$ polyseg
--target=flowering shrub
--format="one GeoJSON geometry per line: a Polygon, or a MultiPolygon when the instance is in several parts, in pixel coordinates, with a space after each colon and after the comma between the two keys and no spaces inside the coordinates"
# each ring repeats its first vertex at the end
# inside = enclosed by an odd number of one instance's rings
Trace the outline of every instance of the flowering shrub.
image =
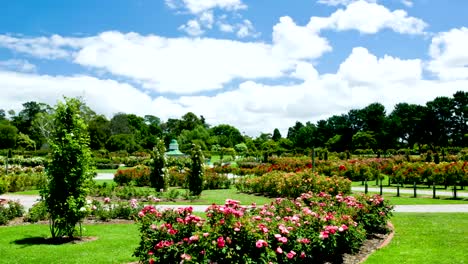
{"type": "Polygon", "coordinates": [[[137,216],[138,212],[142,209],[142,207],[135,198],[127,202],[123,202],[111,203],[111,199],[109,197],[105,197],[103,203],[96,200],[92,201],[91,208],[91,216],[95,216],[98,219],[102,221],[107,221],[111,219],[126,219],[130,220],[137,216]]]}
{"type": "Polygon", "coordinates": [[[117,170],[117,171],[114,176],[114,181],[119,185],[127,185],[146,186],[150,186],[150,168],[147,166],[141,165],[139,165],[128,169],[120,170],[122,169],[117,170]]]}
{"type": "Polygon", "coordinates": [[[205,190],[220,189],[229,189],[231,184],[231,182],[228,177],[227,175],[218,173],[211,170],[206,170],[204,175],[203,182],[203,189],[205,190]]]}
{"type": "Polygon", "coordinates": [[[262,176],[246,176],[240,179],[236,183],[236,187],[239,191],[246,192],[267,194],[268,196],[279,197],[287,197],[292,198],[300,196],[302,193],[310,191],[318,193],[319,192],[324,192],[334,194],[343,193],[348,194],[351,190],[351,181],[342,177],[334,176],[330,177],[322,176],[312,172],[310,169],[296,173],[292,172],[290,173],[278,171],[274,171],[267,173],[262,176]]]}
{"type": "Polygon", "coordinates": [[[192,207],[159,211],[154,206],[146,206],[139,212],[137,220],[141,237],[140,244],[133,254],[145,263],[313,263],[334,260],[344,252],[354,252],[359,248],[366,236],[377,230],[385,230],[384,226],[391,214],[392,207],[378,195],[352,197],[352,196],[307,193],[294,200],[280,198],[268,205],[260,206],[240,206],[239,202],[228,199],[224,206],[212,205],[207,210],[207,220],[192,214],[192,207]]]}
{"type": "Polygon", "coordinates": [[[0,204],[0,225],[4,225],[8,223],[8,222],[16,217],[20,217],[22,216],[24,212],[24,208],[19,202],[13,201],[8,201],[7,205],[0,204]]]}

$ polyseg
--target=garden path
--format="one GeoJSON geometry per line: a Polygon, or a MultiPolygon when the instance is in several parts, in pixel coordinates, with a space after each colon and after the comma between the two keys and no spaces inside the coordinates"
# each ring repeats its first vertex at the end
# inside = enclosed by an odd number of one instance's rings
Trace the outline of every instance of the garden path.
{"type": "MultiPolygon", "coordinates": [[[[427,213],[438,212],[453,212],[468,213],[468,204],[444,204],[440,205],[396,205],[394,211],[397,212],[411,212],[422,213],[429,212],[427,213]]],[[[0,199],[14,200],[18,200],[25,208],[27,210],[32,207],[32,205],[38,201],[40,197],[37,195],[24,195],[8,194],[0,195],[0,199]]],[[[208,205],[158,205],[157,208],[162,209],[180,207],[186,207],[191,206],[195,212],[204,212],[208,207],[208,205]]]]}

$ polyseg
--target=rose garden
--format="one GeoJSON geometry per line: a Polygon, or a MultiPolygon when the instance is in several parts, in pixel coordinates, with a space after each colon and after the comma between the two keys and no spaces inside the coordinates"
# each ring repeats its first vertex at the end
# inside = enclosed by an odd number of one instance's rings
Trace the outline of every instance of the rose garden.
{"type": "MultiPolygon", "coordinates": [[[[400,243],[408,248],[417,248],[414,241],[428,239],[428,243],[446,239],[451,244],[435,246],[434,250],[449,252],[441,257],[452,263],[463,263],[466,259],[466,214],[406,214],[393,212],[394,204],[467,204],[468,165],[466,152],[444,154],[443,159],[430,154],[410,155],[406,152],[375,156],[325,152],[321,149],[305,155],[272,155],[265,158],[231,155],[229,159],[210,162],[196,143],[191,146],[187,155],[168,158],[163,140],[156,141],[153,150],[126,155],[115,153],[104,157],[90,151],[87,126],[81,116],[81,102],[75,99],[67,99],[64,103],[59,104],[53,117],[53,127],[50,143],[50,153],[46,156],[29,157],[8,153],[1,159],[0,178],[0,194],[38,196],[39,200],[29,209],[14,199],[2,200],[0,207],[0,253],[0,263],[28,262],[45,263],[334,263],[391,263],[400,243]],[[426,228],[425,221],[433,222],[436,235],[425,238],[419,233],[426,228]],[[96,172],[112,174],[112,179],[102,180],[95,178],[96,172]],[[366,245],[374,239],[378,245],[365,252],[366,245]],[[372,254],[385,240],[391,244],[372,254]],[[388,233],[396,234],[391,242],[388,233]],[[396,220],[395,228],[390,224],[396,220]]],[[[414,249],[408,254],[417,256],[413,263],[425,260],[426,254],[414,249]]]]}

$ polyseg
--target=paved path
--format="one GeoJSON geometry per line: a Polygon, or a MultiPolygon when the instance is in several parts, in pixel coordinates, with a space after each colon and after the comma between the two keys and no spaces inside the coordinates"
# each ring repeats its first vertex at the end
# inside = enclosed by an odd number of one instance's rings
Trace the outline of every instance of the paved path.
{"type": "MultiPolygon", "coordinates": [[[[446,196],[450,197],[453,196],[453,191],[446,191],[436,190],[436,195],[439,196],[446,196]]],[[[428,189],[423,190],[417,189],[417,195],[431,195],[432,197],[433,191],[431,190],[426,190],[428,189]]],[[[385,188],[384,186],[383,191],[385,193],[397,193],[397,190],[393,188],[385,188]]],[[[413,194],[413,190],[411,189],[400,189],[400,193],[403,194],[413,194]]],[[[457,197],[468,197],[468,192],[464,191],[464,192],[457,191],[457,197]]],[[[352,187],[352,191],[363,192],[364,192],[365,188],[363,187],[352,187]]],[[[370,192],[380,192],[380,188],[373,187],[369,187],[368,190],[370,192]]]]}
{"type": "Polygon", "coordinates": [[[114,178],[114,174],[112,173],[97,173],[96,177],[93,179],[100,180],[112,180],[114,178]]]}
{"type": "MultiPolygon", "coordinates": [[[[459,212],[468,213],[468,204],[444,204],[440,205],[395,205],[395,212],[428,212],[430,213],[435,212],[459,212]]],[[[27,210],[32,207],[32,205],[38,201],[40,197],[37,195],[23,195],[7,194],[3,194],[5,195],[0,195],[0,199],[19,200],[20,202],[25,208],[27,210]]],[[[186,207],[191,206],[197,212],[204,212],[208,207],[208,205],[158,205],[157,208],[162,209],[169,208],[182,207],[186,207]]]]}

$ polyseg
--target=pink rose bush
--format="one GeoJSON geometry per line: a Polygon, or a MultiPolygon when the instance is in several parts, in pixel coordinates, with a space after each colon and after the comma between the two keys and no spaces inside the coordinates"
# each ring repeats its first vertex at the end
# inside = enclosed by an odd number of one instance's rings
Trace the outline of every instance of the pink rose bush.
{"type": "Polygon", "coordinates": [[[358,249],[366,237],[374,232],[384,232],[388,220],[391,215],[392,207],[379,195],[370,196],[362,195],[356,197],[339,194],[333,195],[322,193],[315,194],[308,192],[293,200],[279,198],[270,204],[259,206],[241,206],[238,201],[229,200],[223,205],[211,205],[206,212],[206,219],[193,215],[191,207],[158,211],[154,206],[146,206],[140,212],[137,219],[141,237],[140,244],[134,253],[143,263],[317,263],[334,260],[345,252],[353,252],[358,249]]]}

